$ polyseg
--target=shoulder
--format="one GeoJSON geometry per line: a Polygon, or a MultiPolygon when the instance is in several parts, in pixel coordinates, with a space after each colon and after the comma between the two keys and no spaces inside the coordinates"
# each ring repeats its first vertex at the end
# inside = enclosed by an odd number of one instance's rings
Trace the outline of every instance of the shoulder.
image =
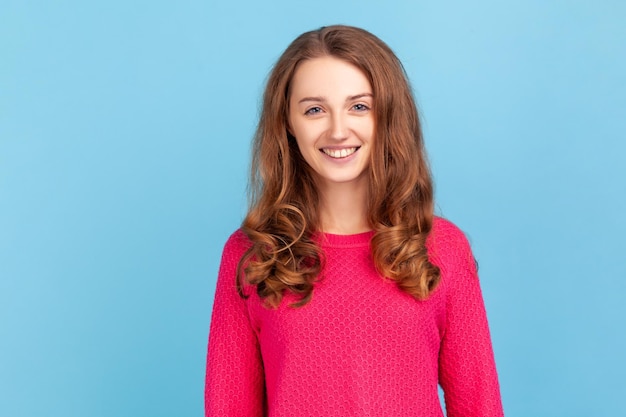
{"type": "Polygon", "coordinates": [[[457,226],[449,220],[435,216],[433,219],[433,224],[427,240],[427,249],[432,262],[436,264],[441,268],[445,269],[449,266],[461,263],[465,265],[468,261],[473,263],[473,257],[468,239],[463,231],[457,226]]]}
{"type": "Polygon", "coordinates": [[[246,250],[251,246],[251,242],[248,236],[244,233],[242,229],[237,229],[230,235],[226,242],[224,246],[225,249],[234,250],[242,249],[246,250]]]}
{"type": "Polygon", "coordinates": [[[251,247],[252,243],[248,237],[241,229],[236,229],[229,237],[224,245],[222,255],[222,261],[238,262],[248,249],[251,247]]]}
{"type": "Polygon", "coordinates": [[[467,238],[463,231],[456,225],[450,221],[441,217],[434,216],[433,223],[428,239],[428,244],[436,248],[445,249],[446,247],[462,245],[469,245],[467,238]]]}

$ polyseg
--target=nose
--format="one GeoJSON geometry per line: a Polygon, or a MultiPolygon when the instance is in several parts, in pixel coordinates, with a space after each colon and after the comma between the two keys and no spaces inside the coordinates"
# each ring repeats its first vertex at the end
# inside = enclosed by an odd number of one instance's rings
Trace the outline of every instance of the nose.
{"type": "Polygon", "coordinates": [[[332,140],[341,141],[347,139],[349,134],[348,132],[349,130],[347,125],[347,121],[344,115],[335,113],[331,116],[330,136],[332,140]]]}

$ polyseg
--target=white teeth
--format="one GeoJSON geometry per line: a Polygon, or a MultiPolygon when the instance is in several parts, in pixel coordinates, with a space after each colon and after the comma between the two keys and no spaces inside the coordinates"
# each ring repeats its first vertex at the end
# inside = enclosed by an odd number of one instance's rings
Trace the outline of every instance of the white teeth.
{"type": "Polygon", "coordinates": [[[323,148],[322,151],[329,156],[333,158],[344,158],[354,153],[357,149],[356,147],[352,147],[354,148],[335,149],[331,149],[323,148]]]}

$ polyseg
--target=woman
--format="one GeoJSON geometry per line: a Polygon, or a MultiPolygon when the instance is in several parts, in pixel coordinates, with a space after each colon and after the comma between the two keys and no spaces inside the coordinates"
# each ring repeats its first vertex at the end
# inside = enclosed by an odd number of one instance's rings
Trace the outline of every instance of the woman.
{"type": "Polygon", "coordinates": [[[433,194],[416,107],[402,65],[386,44],[368,32],[354,27],[333,26],[302,34],[283,53],[269,77],[253,151],[251,206],[242,226],[226,243],[219,272],[209,339],[205,398],[206,416],[443,416],[437,385],[443,386],[447,416],[502,416],[502,408],[489,332],[473,256],[464,235],[450,222],[433,216],[433,194]]]}

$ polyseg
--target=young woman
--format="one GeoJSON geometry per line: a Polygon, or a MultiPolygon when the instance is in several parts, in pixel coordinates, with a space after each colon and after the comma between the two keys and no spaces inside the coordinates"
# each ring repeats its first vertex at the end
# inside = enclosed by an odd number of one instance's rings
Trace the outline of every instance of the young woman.
{"type": "Polygon", "coordinates": [[[205,396],[206,416],[444,416],[438,396],[438,383],[444,389],[447,417],[487,417],[503,415],[489,331],[474,260],[466,238],[454,224],[433,215],[433,191],[416,107],[402,65],[387,45],[368,32],[354,27],[332,26],[302,34],[283,53],[269,77],[253,151],[251,206],[241,228],[225,244],[216,290],[209,340],[205,396]]]}

